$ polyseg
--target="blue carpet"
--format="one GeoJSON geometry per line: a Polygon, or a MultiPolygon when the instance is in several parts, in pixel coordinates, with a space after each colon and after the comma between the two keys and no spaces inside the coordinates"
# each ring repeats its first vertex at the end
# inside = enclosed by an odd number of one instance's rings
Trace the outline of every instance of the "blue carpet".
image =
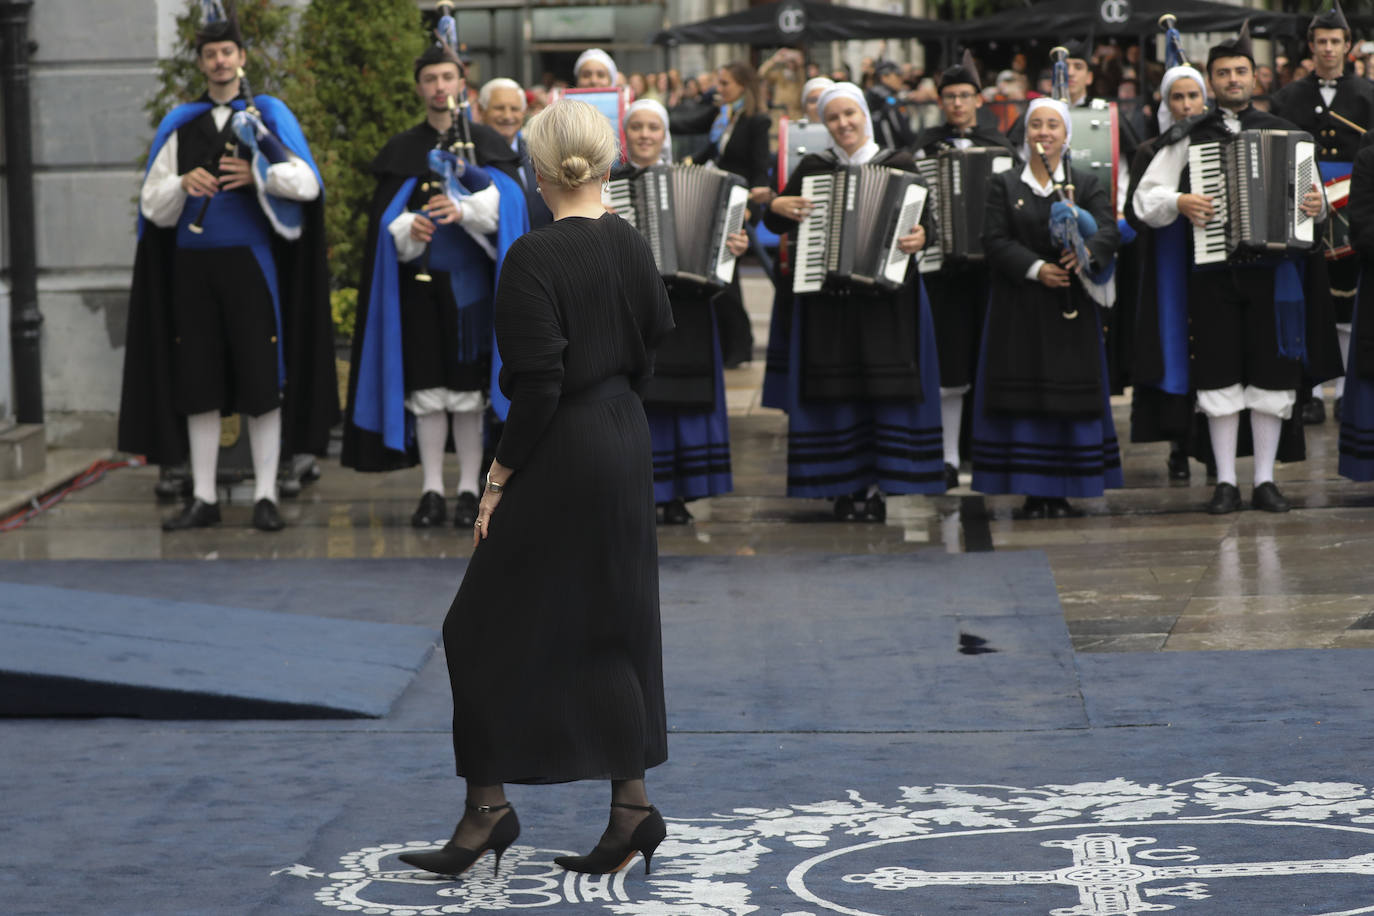
{"type": "MultiPolygon", "coordinates": [[[[12,720],[0,723],[1,912],[30,914],[428,914],[510,912],[659,916],[887,914],[1128,914],[1162,912],[1256,916],[1374,912],[1374,755],[1368,687],[1369,651],[1072,656],[1043,555],[1031,553],[957,557],[933,554],[915,557],[665,560],[663,586],[672,757],[650,775],[654,800],[670,819],[670,834],[646,879],[640,863],[613,879],[567,876],[551,866],[552,855],[591,847],[605,820],[604,784],[512,788],[525,830],[496,879],[486,858],[464,882],[430,881],[401,866],[396,852],[445,840],[461,804],[461,786],[451,776],[445,659],[437,652],[384,720],[177,722],[12,720]],[[980,637],[994,652],[960,655],[960,633],[980,637]]],[[[278,562],[267,564],[195,564],[201,587],[234,606],[436,626],[462,570],[457,563],[278,562]]],[[[185,564],[0,564],[0,582],[46,575],[70,588],[156,597],[190,571],[185,564]]]]}
{"type": "Polygon", "coordinates": [[[55,716],[125,715],[153,718],[331,718],[385,715],[429,656],[439,634],[419,627],[326,618],[9,582],[0,587],[0,715],[55,716]]]}

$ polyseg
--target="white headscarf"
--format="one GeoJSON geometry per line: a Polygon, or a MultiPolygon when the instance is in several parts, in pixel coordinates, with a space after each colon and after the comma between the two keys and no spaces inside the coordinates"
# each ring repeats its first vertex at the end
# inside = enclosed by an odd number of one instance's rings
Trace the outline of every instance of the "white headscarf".
{"type": "Polygon", "coordinates": [[[1065,148],[1070,147],[1072,136],[1072,123],[1067,105],[1061,101],[1045,97],[1039,97],[1031,100],[1025,112],[1024,119],[1027,135],[1022,144],[1019,151],[1022,161],[1028,164],[1031,162],[1031,154],[1029,136],[1029,121],[1032,114],[1036,109],[1043,107],[1051,107],[1057,112],[1065,126],[1066,132],[1065,148]]]}
{"type": "Polygon", "coordinates": [[[613,60],[604,50],[597,48],[592,48],[583,52],[576,60],[574,67],[574,75],[575,81],[584,63],[591,61],[599,61],[605,65],[610,75],[611,81],[611,87],[616,87],[618,78],[618,70],[613,60]]]}
{"type": "Polygon", "coordinates": [[[627,126],[630,119],[637,111],[646,110],[656,115],[660,120],[664,129],[664,138],[660,158],[660,162],[665,165],[672,164],[672,141],[669,116],[664,106],[655,100],[645,98],[635,101],[627,108],[625,120],[627,126]]]}
{"type": "Polygon", "coordinates": [[[835,85],[834,81],[826,77],[818,76],[805,82],[802,89],[801,96],[803,107],[803,112],[805,115],[805,101],[816,88],[827,89],[835,85]]]}
{"type": "Polygon", "coordinates": [[[847,82],[839,82],[826,89],[818,100],[818,113],[823,124],[825,110],[830,103],[841,98],[851,99],[864,114],[866,143],[850,155],[837,145],[831,146],[842,164],[860,164],[868,161],[879,149],[874,139],[874,129],[871,115],[862,90],[854,84],[847,82]]]}
{"type": "Polygon", "coordinates": [[[1161,81],[1160,90],[1160,108],[1158,114],[1158,122],[1161,134],[1166,131],[1174,124],[1174,119],[1167,103],[1172,85],[1179,79],[1186,78],[1194,80],[1201,89],[1204,107],[1209,99],[1206,81],[1198,70],[1190,65],[1179,65],[1166,71],[1161,81]]]}

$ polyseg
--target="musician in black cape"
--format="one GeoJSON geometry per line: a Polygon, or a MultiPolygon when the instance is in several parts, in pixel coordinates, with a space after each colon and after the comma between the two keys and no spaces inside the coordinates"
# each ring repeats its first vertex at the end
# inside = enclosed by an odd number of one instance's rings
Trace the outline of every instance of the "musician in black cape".
{"type": "Polygon", "coordinates": [[[1171,129],[1205,113],[1208,100],[1205,77],[1191,65],[1183,64],[1167,69],[1160,83],[1161,105],[1157,116],[1160,134],[1141,144],[1132,162],[1133,180],[1128,190],[1125,217],[1138,234],[1135,244],[1142,268],[1139,299],[1133,343],[1131,423],[1131,442],[1170,441],[1171,447],[1166,469],[1170,480],[1184,481],[1190,479],[1189,456],[1195,416],[1195,397],[1188,380],[1187,299],[1182,287],[1187,268],[1189,223],[1181,216],[1168,226],[1154,229],[1139,217],[1131,203],[1136,188],[1162,142],[1167,143],[1186,128],[1186,123],[1170,136],[1171,129]]]}
{"type": "MultiPolygon", "coordinates": [[[[1270,111],[1314,136],[1322,180],[1327,183],[1350,176],[1355,155],[1365,131],[1374,125],[1374,84],[1347,68],[1347,56],[1351,47],[1351,30],[1337,0],[1329,11],[1313,16],[1306,36],[1316,70],[1302,79],[1293,81],[1270,96],[1270,111]]],[[[1349,354],[1352,311],[1360,269],[1358,259],[1351,255],[1327,263],[1342,355],[1349,354]]],[[[1303,405],[1303,418],[1306,423],[1320,423],[1326,418],[1321,385],[1315,387],[1303,405]]],[[[1344,377],[1335,380],[1336,409],[1338,416],[1344,388],[1344,377]]],[[[1332,225],[1342,225],[1346,213],[1333,216],[1332,225]]]]}
{"type": "MultiPolygon", "coordinates": [[[[750,190],[750,203],[757,207],[765,206],[774,195],[769,178],[769,171],[773,164],[769,138],[772,122],[768,114],[757,72],[746,61],[733,61],[719,68],[717,89],[721,103],[718,108],[707,107],[691,113],[680,112],[673,119],[672,129],[688,134],[706,133],[707,144],[692,155],[690,160],[699,164],[709,162],[744,179],[750,190]]],[[[716,302],[725,364],[730,369],[751,360],[754,345],[751,322],[744,308],[737,278],[716,302]]]]}
{"type": "MultiPolygon", "coordinates": [[[[897,290],[832,280],[819,292],[793,296],[789,367],[788,496],[832,499],[837,519],[885,520],[884,494],[939,493],[946,489],[941,444],[938,359],[928,301],[914,264],[897,290]]],[[[777,234],[789,233],[799,272],[808,254],[795,246],[799,225],[810,214],[812,202],[800,194],[807,176],[833,172],[840,166],[877,165],[914,173],[916,164],[907,151],[879,150],[861,89],[849,83],[838,83],[822,95],[818,108],[835,144],[827,151],[803,157],[780,196],[772,201],[764,223],[777,234]]],[[[898,227],[898,248],[910,256],[921,249],[930,231],[928,211],[916,227],[898,227]]]]}
{"type": "Polygon", "coordinates": [[[1013,517],[1029,519],[1074,517],[1083,514],[1068,498],[1101,496],[1106,489],[1122,486],[1119,447],[1111,415],[1103,339],[1095,308],[1109,295],[1110,271],[1119,239],[1110,191],[1090,172],[1067,166],[1063,156],[1073,137],[1066,104],[1040,97],[1027,106],[1027,139],[1045,152],[1022,146],[1024,166],[994,176],[987,203],[982,242],[992,280],[974,398],[972,443],[973,489],[986,493],[1018,493],[1027,497],[1013,517]],[[1076,188],[1072,216],[1084,250],[1067,247],[1072,239],[1057,240],[1050,229],[1060,188],[1069,183],[1076,188]]]}
{"type": "MultiPolygon", "coordinates": [[[[1103,100],[1093,93],[1095,74],[1092,67],[1094,42],[1092,34],[1082,40],[1070,40],[1061,45],[1067,50],[1068,100],[1069,108],[1083,108],[1103,104],[1103,100]]],[[[1129,163],[1141,139],[1126,118],[1120,118],[1118,130],[1118,141],[1122,164],[1129,163]]],[[[1007,131],[1007,140],[1018,150],[1025,141],[1025,116],[1023,115],[1007,131]]]]}
{"type": "Polygon", "coordinates": [[[1359,482],[1374,480],[1374,308],[1370,304],[1374,294],[1374,134],[1364,137],[1354,161],[1349,202],[1351,237],[1362,271],[1360,291],[1352,317],[1352,337],[1347,366],[1345,394],[1340,417],[1339,456],[1338,470],[1341,475],[1359,482]]]}
{"type": "MultiPolygon", "coordinates": [[[[989,273],[983,263],[946,258],[940,270],[922,274],[930,302],[940,362],[940,389],[944,460],[947,487],[957,487],[962,423],[966,394],[971,390],[989,287],[989,273]]],[[[946,118],[942,124],[925,129],[916,138],[914,152],[916,159],[938,157],[941,151],[979,147],[1005,150],[1010,158],[1017,154],[1001,132],[978,125],[978,114],[982,104],[981,85],[970,54],[966,51],[963,62],[942,72],[940,79],[940,107],[946,118]]],[[[983,209],[987,191],[984,187],[980,198],[958,203],[983,209]]],[[[965,187],[965,196],[975,191],[965,187]]]]}
{"type": "MultiPolygon", "coordinates": [[[[453,522],[466,531],[476,519],[492,368],[492,306],[497,260],[528,224],[525,199],[518,185],[502,171],[470,167],[460,178],[461,196],[456,199],[431,179],[430,153],[465,111],[450,114],[449,100],[466,97],[462,66],[450,50],[436,43],[415,60],[416,93],[426,105],[426,120],[390,139],[370,167],[378,182],[371,206],[364,272],[360,287],[341,463],[362,471],[384,471],[421,464],[423,475],[420,500],[410,522],[419,529],[442,525],[447,517],[443,468],[446,443],[451,437],[460,465],[453,522]]],[[[512,160],[510,147],[492,128],[468,123],[478,162],[512,160]]]]}
{"type": "Polygon", "coordinates": [[[190,460],[194,496],[163,524],[164,531],[209,526],[220,522],[216,483],[222,414],[237,412],[246,415],[255,481],[252,525],[273,532],[285,526],[277,507],[276,482],[280,452],[324,454],[339,412],[324,235],[322,183],[298,123],[286,105],[268,95],[255,98],[257,114],[248,113],[247,85],[238,75],[247,59],[236,21],[228,17],[208,22],[195,38],[197,65],[209,82],[207,93],[167,114],[154,140],[140,197],[139,240],[131,290],[119,424],[119,447],[165,467],[190,460]]]}
{"type": "MultiPolygon", "coordinates": [[[[652,438],[655,502],[665,524],[684,524],[693,519],[685,503],[729,492],[733,487],[723,365],[714,305],[722,290],[683,279],[665,278],[675,328],[664,337],[655,352],[654,374],[640,391],[652,438]]],[[[650,167],[671,164],[672,144],[668,113],[659,102],[642,98],[628,107],[625,126],[628,161],[612,169],[612,180],[635,179],[650,167]]],[[[741,229],[727,243],[736,258],[747,250],[748,237],[741,229]]],[[[697,219],[703,238],[711,223],[704,213],[697,219]]]]}
{"type": "MultiPolygon", "coordinates": [[[[1293,413],[1299,387],[1340,375],[1341,369],[1322,256],[1237,260],[1197,268],[1195,253],[1190,253],[1183,288],[1188,302],[1189,384],[1196,393],[1198,409],[1208,417],[1210,445],[1217,469],[1217,485],[1206,511],[1222,515],[1242,508],[1235,468],[1242,411],[1249,410],[1254,449],[1254,508],[1272,512],[1287,512],[1291,505],[1272,480],[1284,421],[1301,422],[1293,413]]],[[[1247,26],[1237,36],[1210,49],[1206,72],[1218,106],[1201,117],[1176,125],[1162,140],[1131,201],[1142,221],[1159,230],[1175,222],[1181,216],[1200,226],[1213,216],[1212,198],[1191,189],[1188,165],[1190,144],[1231,141],[1241,130],[1262,129],[1296,130],[1289,122],[1251,106],[1255,66],[1247,26]]],[[[1303,211],[1318,220],[1326,208],[1324,195],[1316,184],[1302,202],[1303,211]]]]}

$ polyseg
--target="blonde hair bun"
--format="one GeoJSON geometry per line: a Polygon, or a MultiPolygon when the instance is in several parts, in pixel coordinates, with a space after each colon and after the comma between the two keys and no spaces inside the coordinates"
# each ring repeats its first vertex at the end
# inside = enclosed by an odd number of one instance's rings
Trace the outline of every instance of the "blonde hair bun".
{"type": "Polygon", "coordinates": [[[566,190],[574,190],[607,174],[619,153],[617,138],[608,119],[593,106],[575,99],[561,99],[534,116],[524,128],[532,165],[545,182],[566,190]]]}

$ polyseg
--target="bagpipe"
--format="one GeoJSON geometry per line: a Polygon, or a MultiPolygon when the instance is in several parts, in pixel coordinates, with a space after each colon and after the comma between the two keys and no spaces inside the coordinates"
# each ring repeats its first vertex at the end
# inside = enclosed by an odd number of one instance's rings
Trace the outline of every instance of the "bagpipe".
{"type": "MultiPolygon", "coordinates": [[[[475,149],[471,129],[470,103],[466,91],[466,82],[463,78],[461,103],[450,96],[447,100],[450,116],[450,125],[438,138],[427,159],[430,173],[418,186],[420,192],[431,196],[440,192],[455,202],[487,188],[493,182],[486,170],[474,164],[475,149]]],[[[437,41],[448,53],[463,75],[463,67],[459,57],[456,21],[453,15],[454,3],[449,0],[442,0],[437,5],[439,16],[435,31],[437,41]]],[[[416,279],[422,282],[431,282],[430,262],[432,246],[426,245],[416,279]]],[[[428,212],[422,208],[418,212],[429,218],[428,212]]]]}

